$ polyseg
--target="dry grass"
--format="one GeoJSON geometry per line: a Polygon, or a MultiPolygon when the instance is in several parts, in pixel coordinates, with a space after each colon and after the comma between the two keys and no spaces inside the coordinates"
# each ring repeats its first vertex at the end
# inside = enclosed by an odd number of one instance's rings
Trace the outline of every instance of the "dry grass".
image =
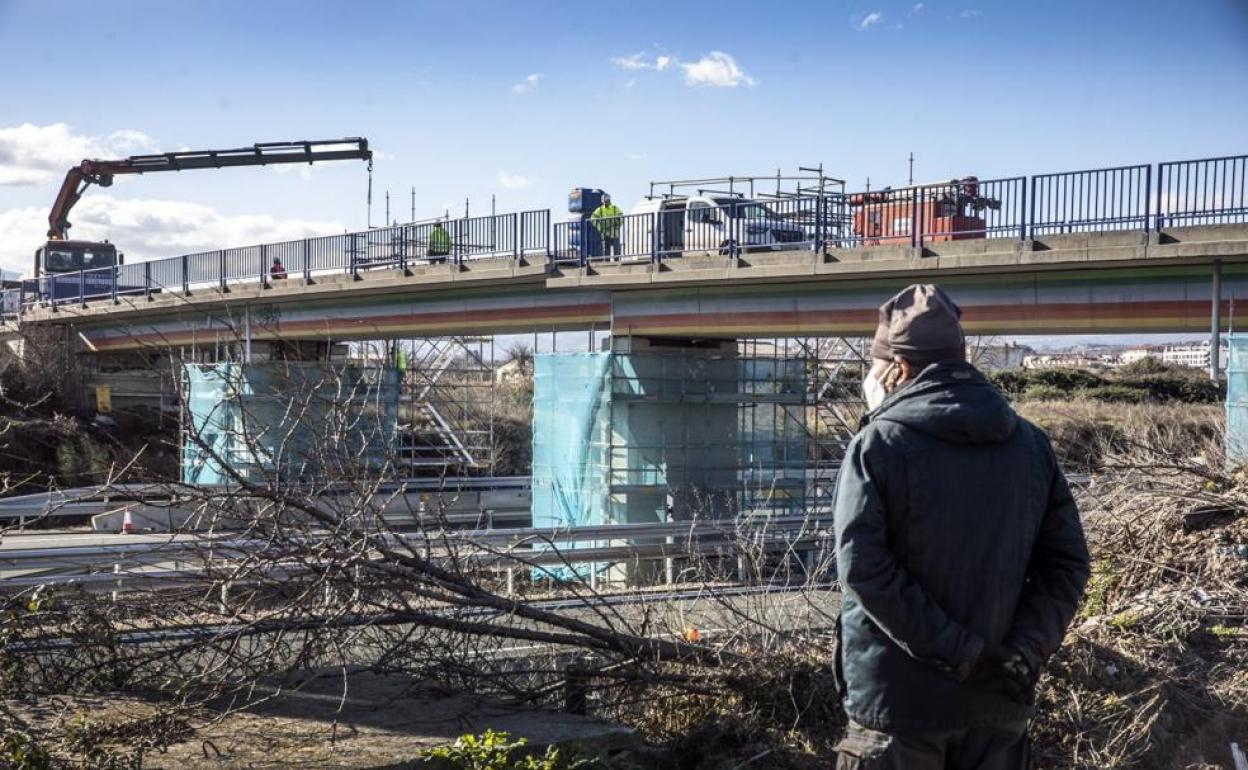
{"type": "Polygon", "coordinates": [[[1221,449],[1225,412],[1221,404],[1122,404],[1073,399],[1068,401],[1041,401],[1017,403],[1015,407],[1020,414],[1047,432],[1059,457],[1068,468],[1085,471],[1095,471],[1103,468],[1107,457],[1123,458],[1141,450],[1154,457],[1158,452],[1173,454],[1215,456],[1221,449]]]}

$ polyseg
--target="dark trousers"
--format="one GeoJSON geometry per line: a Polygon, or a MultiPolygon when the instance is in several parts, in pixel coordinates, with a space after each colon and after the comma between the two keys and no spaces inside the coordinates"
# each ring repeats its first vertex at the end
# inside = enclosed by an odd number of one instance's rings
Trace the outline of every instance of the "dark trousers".
{"type": "Polygon", "coordinates": [[[617,236],[604,236],[602,238],[604,252],[604,256],[620,256],[621,252],[620,238],[617,236]]]}
{"type": "Polygon", "coordinates": [[[914,731],[901,733],[885,733],[869,729],[850,720],[844,740],[837,747],[837,770],[1027,770],[1029,755],[1026,723],[987,727],[914,731]]]}

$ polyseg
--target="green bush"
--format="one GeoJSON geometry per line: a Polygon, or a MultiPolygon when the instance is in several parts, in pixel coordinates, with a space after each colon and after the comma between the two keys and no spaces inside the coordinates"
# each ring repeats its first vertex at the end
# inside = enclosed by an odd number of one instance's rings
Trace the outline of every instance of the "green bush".
{"type": "Polygon", "coordinates": [[[609,770],[617,765],[598,753],[587,753],[576,748],[566,749],[548,746],[542,754],[526,752],[527,739],[519,738],[513,741],[508,733],[487,730],[479,736],[468,734],[459,737],[453,745],[429,750],[422,754],[422,760],[431,767],[441,770],[609,770]]]}
{"type": "Polygon", "coordinates": [[[1025,392],[1028,384],[1027,375],[1027,370],[1012,369],[1010,370],[1001,370],[988,373],[987,377],[999,390],[1008,395],[1017,395],[1025,392]]]}
{"type": "Polygon", "coordinates": [[[1159,401],[1176,401],[1186,403],[1216,403],[1222,399],[1223,393],[1221,386],[1211,381],[1201,372],[1193,370],[1187,372],[1164,372],[1122,378],[1118,383],[1124,386],[1146,390],[1151,399],[1159,401]]]}
{"type": "Polygon", "coordinates": [[[1149,392],[1143,389],[1117,384],[1111,384],[1080,390],[1079,395],[1087,399],[1103,402],[1120,403],[1139,403],[1149,400],[1149,392]]]}
{"type": "Polygon", "coordinates": [[[1152,374],[1164,373],[1173,371],[1173,368],[1165,364],[1157,358],[1151,356],[1147,356],[1141,359],[1125,365],[1119,368],[1118,372],[1127,377],[1152,374]]]}
{"type": "Polygon", "coordinates": [[[1038,384],[1034,384],[1027,387],[1025,391],[1021,394],[1021,399],[1028,401],[1058,401],[1067,399],[1070,395],[1065,391],[1052,385],[1038,384]]]}
{"type": "Polygon", "coordinates": [[[1069,393],[1081,389],[1095,388],[1105,384],[1105,380],[1095,374],[1076,368],[1061,367],[1057,368],[1031,370],[1026,373],[1029,386],[1034,384],[1047,385],[1058,388],[1069,393]]]}

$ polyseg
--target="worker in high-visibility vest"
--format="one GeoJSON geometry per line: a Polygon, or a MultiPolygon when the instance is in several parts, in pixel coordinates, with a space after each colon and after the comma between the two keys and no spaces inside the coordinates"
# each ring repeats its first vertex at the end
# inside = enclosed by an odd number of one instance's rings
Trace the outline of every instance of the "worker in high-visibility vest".
{"type": "Polygon", "coordinates": [[[591,213],[591,221],[599,233],[602,239],[604,256],[620,256],[620,236],[623,214],[622,210],[612,204],[610,195],[604,194],[602,204],[591,213]]]}
{"type": "Polygon", "coordinates": [[[427,254],[431,262],[444,262],[451,250],[451,240],[449,234],[444,228],[441,221],[436,221],[428,239],[428,247],[427,254]]]}

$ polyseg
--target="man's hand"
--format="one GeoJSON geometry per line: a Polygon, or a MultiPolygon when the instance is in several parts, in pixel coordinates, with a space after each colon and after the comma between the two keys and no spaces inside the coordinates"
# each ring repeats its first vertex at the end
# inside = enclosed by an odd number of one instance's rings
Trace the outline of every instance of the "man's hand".
{"type": "Polygon", "coordinates": [[[1020,652],[1000,644],[985,647],[967,680],[984,688],[998,693],[1018,703],[1026,705],[1034,702],[1034,690],[1039,672],[1031,669],[1020,652]]]}

